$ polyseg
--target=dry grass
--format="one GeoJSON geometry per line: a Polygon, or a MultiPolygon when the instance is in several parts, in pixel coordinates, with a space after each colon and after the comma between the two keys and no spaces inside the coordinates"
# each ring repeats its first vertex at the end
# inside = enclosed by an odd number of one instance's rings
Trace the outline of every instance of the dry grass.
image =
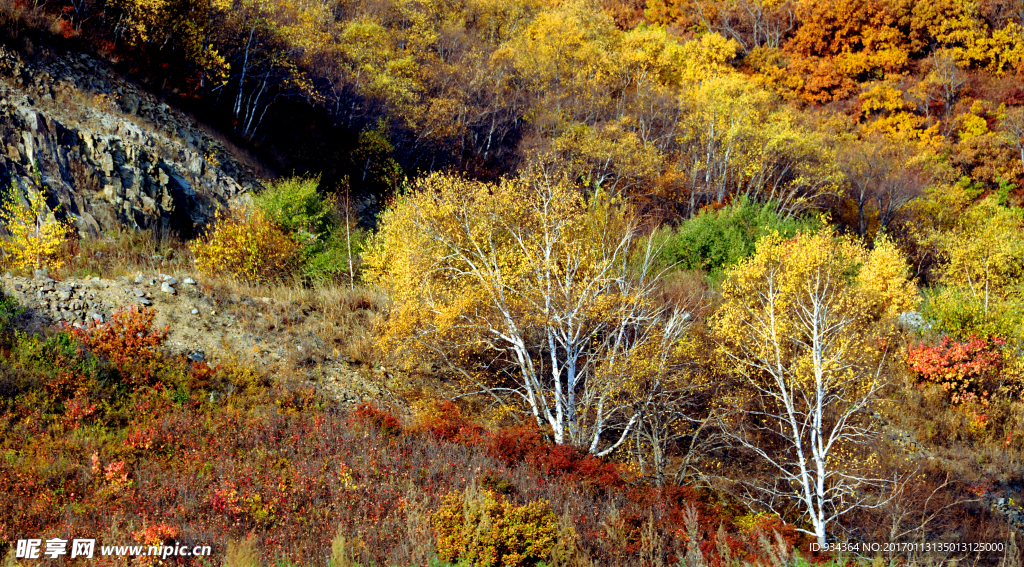
{"type": "Polygon", "coordinates": [[[902,431],[911,432],[925,451],[940,460],[964,482],[989,482],[995,479],[1005,482],[1019,481],[1024,467],[1021,448],[1024,444],[1018,432],[1024,428],[1024,400],[1013,396],[996,396],[986,407],[979,404],[952,404],[947,392],[937,385],[919,384],[917,377],[907,370],[898,367],[891,377],[895,384],[895,403],[890,404],[885,413],[894,427],[902,431]],[[986,416],[983,424],[976,421],[979,415],[986,416]]]}
{"type": "Polygon", "coordinates": [[[102,236],[72,239],[65,243],[62,257],[69,259],[55,275],[62,277],[102,276],[109,278],[133,275],[139,272],[183,273],[192,271],[191,255],[185,242],[169,231],[156,229],[145,231],[122,229],[102,236]]]}
{"type": "Polygon", "coordinates": [[[259,553],[256,548],[256,539],[251,534],[243,540],[229,540],[227,544],[227,549],[225,554],[224,563],[225,567],[259,567],[261,564],[259,553]]]}
{"type": "Polygon", "coordinates": [[[163,273],[179,277],[191,275],[198,281],[204,300],[217,315],[240,330],[244,340],[214,346],[226,358],[275,368],[277,377],[283,380],[295,379],[304,382],[331,374],[354,372],[353,366],[377,367],[380,359],[372,332],[376,320],[387,302],[383,293],[366,286],[351,286],[330,282],[308,283],[297,278],[268,284],[248,284],[232,280],[196,275],[188,245],[175,235],[166,232],[122,230],[99,237],[87,237],[67,242],[62,254],[67,260],[62,268],[51,273],[54,278],[97,276],[106,279],[163,273]]]}
{"type": "Polygon", "coordinates": [[[711,290],[707,282],[705,274],[699,270],[677,270],[669,273],[662,279],[660,292],[662,301],[665,305],[688,312],[696,319],[701,317],[707,313],[711,305],[711,290]]]}
{"type": "Polygon", "coordinates": [[[386,300],[381,292],[364,286],[350,287],[326,282],[306,286],[300,280],[264,285],[251,285],[231,280],[210,280],[202,282],[206,292],[220,305],[231,310],[243,326],[259,343],[288,345],[287,351],[283,356],[287,369],[300,374],[321,363],[333,361],[372,365],[378,358],[372,334],[373,325],[386,300]]]}

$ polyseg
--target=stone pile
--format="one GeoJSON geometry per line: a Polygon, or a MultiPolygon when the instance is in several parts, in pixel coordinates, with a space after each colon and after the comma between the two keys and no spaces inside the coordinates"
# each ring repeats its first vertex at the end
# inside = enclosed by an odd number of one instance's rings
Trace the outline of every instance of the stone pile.
{"type": "Polygon", "coordinates": [[[113,308],[97,297],[97,292],[105,287],[99,281],[92,283],[88,280],[84,282],[57,282],[48,278],[40,280],[24,280],[11,283],[7,288],[21,305],[31,305],[41,312],[42,316],[53,322],[66,322],[70,324],[81,324],[91,320],[102,324],[109,316],[113,308]]]}
{"type": "Polygon", "coordinates": [[[4,293],[15,300],[22,313],[11,321],[15,329],[27,333],[51,333],[56,325],[84,326],[90,322],[107,323],[117,310],[133,306],[153,313],[153,329],[167,329],[168,334],[162,348],[172,356],[183,355],[194,362],[207,361],[213,366],[226,361],[248,360],[257,365],[294,364],[301,366],[309,379],[316,382],[332,396],[343,402],[356,402],[379,398],[380,394],[370,393],[359,372],[340,356],[314,359],[310,356],[318,341],[314,335],[303,345],[296,335],[276,329],[270,332],[264,319],[268,314],[264,307],[274,302],[270,299],[214,291],[183,274],[146,273],[108,278],[71,278],[55,281],[43,270],[31,277],[18,277],[7,274],[0,279],[4,293]]]}
{"type": "MultiPolygon", "coordinates": [[[[71,279],[56,281],[40,272],[33,278],[12,277],[9,273],[4,276],[4,291],[13,297],[28,313],[28,317],[45,326],[63,322],[72,325],[81,325],[89,322],[104,323],[116,309],[132,306],[143,308],[152,306],[160,299],[173,300],[178,294],[179,279],[165,274],[135,276],[134,280],[125,277],[109,280],[97,278],[71,279]]],[[[201,294],[195,289],[195,281],[191,278],[183,278],[191,296],[183,307],[197,315],[199,310],[191,306],[197,299],[202,305],[201,294]]]]}
{"type": "Polygon", "coordinates": [[[995,500],[992,504],[991,508],[997,513],[1005,517],[1008,523],[1015,528],[1024,532],[1024,507],[1012,499],[1008,499],[1004,497],[995,500]]]}

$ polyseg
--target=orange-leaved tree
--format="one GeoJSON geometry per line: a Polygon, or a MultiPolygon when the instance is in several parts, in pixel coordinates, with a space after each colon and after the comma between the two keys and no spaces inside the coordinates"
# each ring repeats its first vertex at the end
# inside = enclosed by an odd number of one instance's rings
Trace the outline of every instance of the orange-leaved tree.
{"type": "Polygon", "coordinates": [[[876,434],[868,412],[883,385],[879,366],[886,355],[884,330],[899,312],[912,310],[917,303],[916,290],[907,277],[907,265],[891,241],[881,237],[870,253],[858,242],[824,230],[814,234],[801,234],[790,240],[767,236],[758,243],[756,255],[732,269],[722,287],[723,302],[715,323],[720,350],[728,367],[747,386],[735,394],[734,407],[740,410],[725,418],[728,434],[744,449],[765,465],[768,475],[742,484],[751,498],[782,516],[794,511],[810,526],[802,530],[824,544],[831,525],[844,514],[856,509],[880,505],[879,489],[894,488],[893,481],[880,478],[867,446],[876,434]]]}
{"type": "Polygon", "coordinates": [[[494,185],[436,173],[419,181],[415,191],[395,204],[387,213],[365,259],[372,278],[389,290],[395,302],[383,327],[382,348],[402,360],[416,360],[427,355],[463,377],[465,385],[491,397],[505,408],[525,410],[539,425],[551,427],[555,443],[574,443],[602,456],[621,446],[653,407],[671,376],[653,367],[637,372],[652,352],[672,350],[687,329],[687,314],[656,300],[657,279],[652,270],[655,257],[626,206],[599,193],[588,199],[568,182],[529,174],[494,185]]]}

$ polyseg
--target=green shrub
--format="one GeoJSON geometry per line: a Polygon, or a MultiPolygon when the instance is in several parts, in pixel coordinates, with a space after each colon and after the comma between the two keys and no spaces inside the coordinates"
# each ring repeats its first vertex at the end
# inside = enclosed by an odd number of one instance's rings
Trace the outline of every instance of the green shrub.
{"type": "Polygon", "coordinates": [[[320,238],[328,232],[331,224],[330,209],[318,194],[319,178],[292,177],[271,183],[255,199],[256,204],[267,216],[272,221],[286,233],[299,237],[320,238]]]}
{"type": "Polygon", "coordinates": [[[16,299],[0,291],[0,332],[6,332],[16,317],[21,314],[24,310],[18,303],[16,299]]]}
{"type": "Polygon", "coordinates": [[[319,191],[319,178],[293,177],[271,183],[255,200],[256,204],[276,226],[301,245],[298,255],[299,271],[308,280],[327,280],[348,279],[350,268],[355,271],[359,263],[357,258],[366,239],[366,232],[350,225],[346,227],[344,213],[330,201],[323,198],[319,191]],[[350,250],[353,258],[350,266],[350,250]]]}
{"type": "MultiPolygon", "coordinates": [[[[343,224],[336,227],[322,239],[306,247],[303,263],[303,273],[309,280],[335,280],[339,278],[347,279],[349,275],[349,248],[343,224]]],[[[360,261],[359,257],[367,238],[367,232],[362,229],[353,229],[351,236],[351,246],[353,275],[358,274],[360,261]]]]}
{"type": "Polygon", "coordinates": [[[661,259],[665,267],[672,266],[688,270],[700,269],[716,280],[725,268],[735,264],[754,253],[757,240],[775,231],[785,238],[794,236],[801,231],[814,231],[820,224],[817,219],[805,218],[785,218],[778,214],[773,203],[755,203],[742,196],[727,207],[711,212],[704,211],[675,227],[665,227],[654,234],[655,241],[661,248],[661,259]]]}
{"type": "Polygon", "coordinates": [[[922,308],[923,315],[941,332],[962,339],[974,334],[978,334],[984,337],[1001,337],[1014,343],[1024,338],[1022,314],[1022,302],[1011,299],[994,299],[987,310],[983,300],[964,290],[953,287],[934,289],[925,295],[926,300],[922,308]]]}
{"type": "Polygon", "coordinates": [[[558,540],[558,520],[547,502],[533,502],[520,506],[513,505],[498,494],[479,488],[473,483],[462,493],[454,492],[445,496],[440,509],[435,512],[432,519],[437,536],[439,558],[445,561],[459,561],[483,567],[500,566],[511,567],[536,565],[549,557],[558,540]]]}

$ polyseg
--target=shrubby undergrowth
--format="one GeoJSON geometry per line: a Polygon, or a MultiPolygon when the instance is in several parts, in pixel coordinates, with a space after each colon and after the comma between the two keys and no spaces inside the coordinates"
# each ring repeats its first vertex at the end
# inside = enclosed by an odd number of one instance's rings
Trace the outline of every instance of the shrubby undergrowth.
{"type": "Polygon", "coordinates": [[[673,227],[665,226],[651,236],[660,248],[660,256],[665,265],[687,270],[701,270],[714,279],[719,279],[725,269],[754,254],[757,239],[775,233],[784,238],[791,238],[801,231],[812,232],[821,226],[821,221],[811,217],[792,218],[779,214],[774,203],[756,203],[745,197],[740,197],[729,204],[717,209],[707,209],[673,227]]]}
{"type": "Polygon", "coordinates": [[[341,536],[346,558],[363,565],[414,565],[434,557],[498,565],[532,565],[557,560],[580,564],[639,564],[641,556],[677,562],[687,546],[683,530],[698,530],[703,555],[711,562],[717,546],[727,545],[734,558],[752,560],[763,553],[759,532],[771,538],[770,526],[796,545],[792,529],[782,525],[733,521],[734,511],[692,488],[633,486],[617,466],[569,447],[551,445],[542,431],[526,428],[492,432],[472,423],[453,403],[438,404],[419,421],[400,420],[381,407],[365,405],[344,411],[314,391],[274,382],[247,368],[209,366],[161,355],[162,331],[152,329],[146,312],[128,311],[92,328],[55,330],[44,336],[3,335],[2,423],[5,433],[0,445],[1,553],[18,537],[95,537],[106,543],[171,541],[187,545],[212,544],[219,554],[249,545],[260,561],[321,566],[341,536]]]}
{"type": "Polygon", "coordinates": [[[296,278],[301,281],[345,281],[352,285],[359,276],[359,256],[365,239],[365,230],[356,225],[348,201],[339,195],[321,195],[317,178],[289,178],[269,183],[264,191],[256,196],[252,205],[238,205],[226,211],[218,211],[214,222],[204,235],[191,244],[197,269],[204,273],[252,283],[276,282],[296,278]]]}

